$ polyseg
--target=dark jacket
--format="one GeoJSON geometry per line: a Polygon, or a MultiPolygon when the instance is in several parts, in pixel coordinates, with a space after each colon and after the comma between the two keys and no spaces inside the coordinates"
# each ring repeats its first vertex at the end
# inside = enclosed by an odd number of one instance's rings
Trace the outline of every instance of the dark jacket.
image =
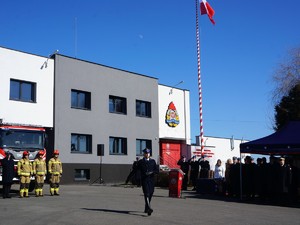
{"type": "Polygon", "coordinates": [[[189,162],[187,161],[183,161],[181,158],[177,163],[177,165],[179,165],[181,170],[187,175],[189,171],[189,162]]]}
{"type": "Polygon", "coordinates": [[[144,193],[146,194],[150,194],[152,195],[154,191],[154,186],[155,184],[154,179],[154,175],[158,173],[158,169],[155,160],[150,158],[151,159],[147,160],[144,158],[138,161],[137,170],[140,171],[141,177],[142,188],[144,193]]]}
{"type": "Polygon", "coordinates": [[[12,183],[15,173],[14,170],[14,161],[11,157],[8,161],[8,157],[7,157],[3,159],[2,158],[1,162],[3,170],[2,171],[2,179],[3,183],[12,183]]]}

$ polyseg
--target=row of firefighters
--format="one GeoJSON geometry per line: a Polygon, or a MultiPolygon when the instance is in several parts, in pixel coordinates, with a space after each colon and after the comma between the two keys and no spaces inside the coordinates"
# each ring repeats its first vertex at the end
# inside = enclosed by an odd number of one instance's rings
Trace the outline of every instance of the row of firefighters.
{"type": "MultiPolygon", "coordinates": [[[[38,156],[32,163],[29,159],[29,152],[25,151],[24,150],[22,159],[18,161],[17,171],[20,181],[20,198],[28,197],[29,187],[32,175],[35,179],[35,193],[36,197],[43,196],[43,191],[44,181],[46,176],[48,172],[50,176],[50,192],[51,196],[55,195],[59,195],[59,187],[60,179],[62,175],[62,163],[58,157],[59,155],[59,151],[54,149],[53,156],[48,163],[48,170],[47,172],[47,166],[46,162],[44,158],[44,151],[38,151],[38,156]]],[[[9,179],[5,178],[5,176],[9,175],[10,171],[14,167],[9,165],[11,160],[13,165],[12,154],[8,152],[6,158],[6,165],[2,161],[3,171],[3,180],[4,178],[3,186],[4,188],[3,193],[3,197],[10,198],[9,194],[11,185],[12,177],[9,179]]]]}

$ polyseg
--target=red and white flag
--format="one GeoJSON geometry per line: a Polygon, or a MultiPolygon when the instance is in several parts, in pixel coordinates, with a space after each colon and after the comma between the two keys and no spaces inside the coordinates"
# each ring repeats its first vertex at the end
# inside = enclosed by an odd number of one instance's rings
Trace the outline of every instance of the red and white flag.
{"type": "Polygon", "coordinates": [[[201,15],[206,14],[207,14],[211,22],[215,25],[215,22],[212,17],[214,16],[215,12],[213,9],[206,0],[202,0],[202,2],[200,4],[200,9],[201,15]]]}

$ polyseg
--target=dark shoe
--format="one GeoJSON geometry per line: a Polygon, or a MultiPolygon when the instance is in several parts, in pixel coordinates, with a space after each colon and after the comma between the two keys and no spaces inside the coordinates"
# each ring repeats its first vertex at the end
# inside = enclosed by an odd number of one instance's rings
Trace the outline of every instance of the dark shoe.
{"type": "Polygon", "coordinates": [[[150,208],[149,208],[147,213],[149,217],[152,213],[154,211],[150,208]]]}
{"type": "Polygon", "coordinates": [[[148,207],[146,205],[144,212],[144,213],[148,213],[148,207]]]}

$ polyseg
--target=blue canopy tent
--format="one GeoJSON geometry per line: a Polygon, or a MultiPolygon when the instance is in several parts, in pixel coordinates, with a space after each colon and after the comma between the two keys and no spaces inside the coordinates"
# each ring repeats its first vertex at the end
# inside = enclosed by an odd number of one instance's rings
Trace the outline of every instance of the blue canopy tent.
{"type": "Polygon", "coordinates": [[[291,121],[278,131],[268,136],[259,139],[244,143],[240,144],[240,152],[243,153],[257,154],[270,155],[294,155],[292,154],[300,155],[300,121],[291,121]]]}

